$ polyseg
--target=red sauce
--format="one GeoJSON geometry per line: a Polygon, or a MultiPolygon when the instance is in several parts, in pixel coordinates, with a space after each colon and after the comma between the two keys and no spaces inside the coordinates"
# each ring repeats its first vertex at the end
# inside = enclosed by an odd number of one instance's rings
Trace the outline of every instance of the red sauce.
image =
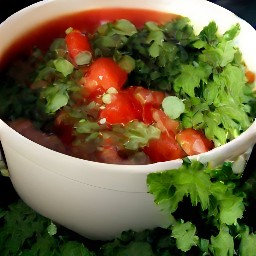
{"type": "Polygon", "coordinates": [[[172,19],[177,17],[177,15],[169,13],[159,12],[151,10],[131,9],[95,9],[58,17],[54,20],[48,21],[43,24],[32,29],[25,34],[11,45],[5,53],[1,62],[1,67],[11,61],[12,59],[25,53],[25,54],[29,53],[32,47],[36,46],[42,49],[47,49],[47,48],[54,38],[63,37],[66,29],[69,27],[73,27],[91,33],[93,33],[95,30],[101,23],[109,21],[113,21],[117,19],[127,19],[134,23],[138,27],[142,26],[146,21],[153,21],[159,23],[164,23],[172,19]]]}

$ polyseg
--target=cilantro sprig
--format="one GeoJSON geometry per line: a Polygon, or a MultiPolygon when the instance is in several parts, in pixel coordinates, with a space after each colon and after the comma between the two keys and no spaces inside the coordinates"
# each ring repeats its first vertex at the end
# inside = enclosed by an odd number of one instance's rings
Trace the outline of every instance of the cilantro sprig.
{"type": "Polygon", "coordinates": [[[0,233],[0,254],[3,256],[19,256],[17,255],[28,256],[42,255],[53,256],[68,256],[72,255],[91,256],[95,256],[94,252],[89,251],[84,244],[78,241],[69,239],[66,236],[64,232],[62,236],[58,236],[57,231],[57,226],[50,220],[38,214],[29,207],[22,201],[20,200],[11,204],[8,209],[4,210],[0,216],[4,222],[1,226],[0,233]]]}
{"type": "Polygon", "coordinates": [[[183,165],[179,169],[166,171],[158,173],[152,173],[148,175],[147,181],[149,192],[155,197],[155,203],[165,212],[167,212],[176,219],[170,227],[172,234],[171,236],[175,238],[177,247],[181,251],[189,253],[192,249],[192,247],[196,247],[199,251],[197,255],[236,255],[237,252],[239,256],[248,255],[254,255],[254,249],[251,248],[256,239],[255,233],[244,221],[244,215],[246,207],[248,204],[248,190],[245,189],[246,185],[241,182],[241,174],[235,174],[232,169],[232,162],[227,162],[217,168],[213,169],[197,161],[191,161],[184,159],[183,165]]]}
{"type": "Polygon", "coordinates": [[[222,34],[218,33],[218,25],[213,21],[206,25],[199,34],[195,34],[193,27],[188,18],[184,17],[169,22],[163,25],[159,25],[153,22],[147,22],[144,27],[130,34],[121,32],[116,29],[117,23],[108,23],[103,25],[94,36],[93,41],[96,56],[113,56],[119,62],[128,55],[132,60],[130,66],[134,66],[130,73],[128,84],[139,84],[148,88],[167,91],[182,100],[186,108],[173,117],[181,121],[182,127],[187,128],[201,129],[205,131],[207,137],[214,142],[215,146],[220,146],[237,137],[249,127],[254,117],[254,93],[246,83],[245,74],[245,67],[240,50],[235,46],[234,41],[240,32],[240,24],[235,24],[222,34]],[[116,43],[106,44],[110,40],[116,43]]]}
{"type": "Polygon", "coordinates": [[[172,216],[172,224],[167,228],[158,228],[137,232],[130,230],[125,230],[121,235],[110,241],[92,241],[78,235],[58,225],[36,213],[20,200],[11,204],[8,208],[0,209],[1,226],[0,231],[0,255],[25,255],[48,255],[59,256],[72,255],[95,256],[139,255],[143,256],[172,255],[182,256],[199,255],[205,255],[214,256],[223,255],[255,256],[256,227],[253,215],[250,211],[255,211],[256,199],[254,193],[256,185],[254,172],[244,177],[243,174],[234,173],[232,169],[234,163],[228,162],[213,169],[209,166],[196,161],[190,161],[185,159],[181,167],[175,170],[170,170],[149,174],[147,180],[148,190],[155,199],[156,205],[172,216]]]}

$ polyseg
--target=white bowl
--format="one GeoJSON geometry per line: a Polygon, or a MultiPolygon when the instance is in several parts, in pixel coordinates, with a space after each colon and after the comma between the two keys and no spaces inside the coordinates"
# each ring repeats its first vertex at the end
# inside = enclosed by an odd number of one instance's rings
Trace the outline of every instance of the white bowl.
{"type": "MultiPolygon", "coordinates": [[[[58,153],[43,147],[27,139],[16,132],[0,120],[0,138],[10,173],[11,180],[20,197],[31,207],[39,213],[76,232],[89,238],[102,240],[114,238],[124,230],[131,229],[138,231],[143,229],[169,225],[171,220],[155,206],[152,196],[147,193],[146,178],[148,173],[180,167],[182,161],[178,160],[145,165],[115,165],[98,163],[79,159],[58,153]]],[[[214,19],[219,27],[220,32],[224,32],[237,22],[241,24],[241,33],[237,39],[237,43],[243,54],[244,60],[249,68],[256,73],[256,32],[250,25],[229,11],[208,1],[200,0],[131,0],[127,1],[113,0],[51,0],[36,3],[14,14],[0,25],[0,36],[1,40],[0,59],[1,64],[4,53],[13,42],[44,22],[69,13],[98,8],[113,7],[149,9],[179,14],[190,18],[196,30],[198,31],[214,19]]],[[[256,121],[250,128],[237,138],[223,146],[214,149],[209,152],[192,157],[204,162],[210,162],[214,164],[218,164],[228,159],[234,159],[248,151],[256,141],[256,121]]]]}

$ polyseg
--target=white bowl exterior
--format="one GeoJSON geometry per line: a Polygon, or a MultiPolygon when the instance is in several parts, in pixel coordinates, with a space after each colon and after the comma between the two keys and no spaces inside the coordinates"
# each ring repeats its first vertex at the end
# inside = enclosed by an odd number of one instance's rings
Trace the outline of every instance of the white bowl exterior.
{"type": "Polygon", "coordinates": [[[43,168],[37,164],[14,151],[8,147],[6,153],[7,157],[15,155],[15,161],[9,161],[8,167],[11,171],[11,180],[20,196],[28,205],[41,214],[78,233],[92,239],[111,239],[124,230],[131,229],[138,231],[148,228],[153,228],[158,226],[167,227],[170,223],[168,217],[152,204],[153,199],[149,194],[137,192],[122,192],[115,190],[105,189],[82,183],[77,180],[73,180],[43,168]],[[23,166],[22,171],[19,166],[23,166]],[[146,215],[144,210],[147,211],[146,215]]]}
{"type": "MultiPolygon", "coordinates": [[[[154,205],[153,198],[147,193],[146,178],[149,172],[178,168],[183,161],[179,160],[142,166],[125,166],[97,163],[74,158],[47,149],[21,136],[0,120],[0,136],[8,166],[12,183],[22,199],[30,206],[43,215],[89,238],[102,239],[109,239],[114,237],[124,230],[131,229],[138,230],[167,225],[170,220],[154,205]]],[[[241,26],[241,32],[237,40],[238,45],[242,52],[246,63],[251,70],[256,72],[256,33],[250,25],[225,9],[204,0],[131,0],[127,1],[113,0],[106,1],[102,0],[52,0],[40,2],[22,10],[9,18],[0,25],[0,35],[1,41],[0,62],[4,52],[10,44],[32,28],[58,16],[82,10],[109,7],[132,7],[157,10],[174,13],[189,17],[198,32],[213,19],[219,26],[220,32],[224,32],[238,21],[241,26]]],[[[191,157],[203,161],[218,164],[227,159],[233,159],[248,150],[256,142],[256,122],[248,130],[238,138],[224,146],[198,156],[191,157]]]]}

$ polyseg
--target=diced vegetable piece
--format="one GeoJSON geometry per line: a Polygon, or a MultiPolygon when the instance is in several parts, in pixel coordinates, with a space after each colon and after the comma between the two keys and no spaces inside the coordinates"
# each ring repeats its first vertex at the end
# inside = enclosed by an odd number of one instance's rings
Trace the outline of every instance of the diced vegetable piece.
{"type": "Polygon", "coordinates": [[[165,96],[163,92],[150,90],[142,87],[140,86],[132,86],[125,90],[130,94],[130,95],[135,106],[139,113],[141,121],[142,121],[147,124],[152,124],[154,121],[152,114],[153,114],[153,110],[160,107],[165,96]]]}
{"type": "Polygon", "coordinates": [[[150,158],[153,162],[160,162],[177,159],[182,158],[185,156],[184,152],[179,145],[175,139],[175,138],[174,134],[169,131],[169,133],[165,132],[161,134],[159,139],[153,139],[149,141],[148,146],[144,147],[144,151],[150,158]]]}
{"type": "Polygon", "coordinates": [[[111,94],[110,93],[111,99],[109,104],[105,104],[105,107],[101,109],[100,110],[99,118],[99,122],[101,122],[109,124],[125,124],[133,120],[139,119],[139,116],[137,111],[132,103],[128,94],[124,91],[121,91],[115,94],[111,94]]]}
{"type": "Polygon", "coordinates": [[[245,74],[246,78],[247,78],[247,82],[249,83],[253,83],[255,80],[255,73],[251,72],[253,71],[247,70],[245,74]]]}
{"type": "Polygon", "coordinates": [[[180,99],[176,96],[167,96],[169,97],[165,97],[162,103],[162,106],[164,111],[171,119],[175,119],[179,118],[182,113],[184,113],[185,109],[185,105],[181,99],[180,99]]]}
{"type": "Polygon", "coordinates": [[[83,65],[88,64],[91,62],[92,56],[92,52],[90,42],[88,36],[82,33],[81,31],[77,30],[69,29],[65,38],[65,40],[67,47],[68,53],[72,61],[75,65],[83,65]]]}
{"type": "Polygon", "coordinates": [[[134,97],[141,105],[150,104],[155,107],[159,108],[165,96],[163,92],[150,90],[140,86],[136,86],[134,87],[130,87],[130,90],[133,90],[133,93],[134,97]]]}
{"type": "Polygon", "coordinates": [[[154,109],[152,114],[153,118],[153,119],[156,123],[156,127],[160,129],[162,132],[173,133],[177,133],[178,131],[179,126],[179,122],[175,120],[172,119],[165,114],[163,110],[159,109],[154,109]]]}
{"type": "Polygon", "coordinates": [[[188,155],[195,155],[206,152],[213,148],[213,142],[207,139],[203,132],[195,130],[191,128],[189,128],[181,131],[176,135],[176,139],[182,148],[186,153],[188,155]]]}
{"type": "Polygon", "coordinates": [[[99,95],[105,92],[110,88],[114,88],[118,90],[122,88],[125,83],[127,79],[127,72],[120,67],[113,59],[104,57],[103,57],[96,59],[90,66],[84,78],[84,92],[85,96],[90,96],[93,94],[99,95]]]}

